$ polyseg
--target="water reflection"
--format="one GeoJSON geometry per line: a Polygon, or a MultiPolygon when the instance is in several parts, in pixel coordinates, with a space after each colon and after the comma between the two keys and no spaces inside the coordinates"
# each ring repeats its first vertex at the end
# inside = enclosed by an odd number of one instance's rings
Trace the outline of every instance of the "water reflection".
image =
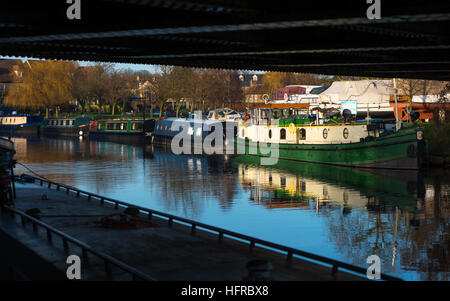
{"type": "MultiPolygon", "coordinates": [[[[449,172],[435,171],[424,174],[413,172],[371,171],[301,163],[280,160],[276,166],[259,166],[259,158],[244,156],[232,157],[210,156],[176,156],[168,150],[154,148],[149,145],[130,145],[91,140],[36,138],[14,138],[17,152],[16,159],[37,173],[54,181],[65,183],[90,191],[136,204],[198,220],[203,222],[362,266],[368,266],[365,261],[368,255],[378,254],[383,262],[382,271],[405,279],[446,280],[450,279],[449,254],[449,205],[450,182],[449,172]]],[[[27,172],[23,167],[17,166],[16,173],[27,172]]]]}
{"type": "Polygon", "coordinates": [[[372,254],[380,256],[383,264],[382,269],[385,273],[399,275],[409,279],[436,280],[449,280],[449,219],[450,215],[449,196],[450,189],[444,172],[435,171],[434,176],[429,177],[417,172],[371,171],[343,168],[321,165],[300,164],[286,161],[281,161],[275,166],[265,168],[258,166],[255,159],[242,156],[235,159],[239,164],[239,179],[249,193],[251,201],[270,209],[293,209],[314,210],[317,216],[323,219],[328,230],[328,239],[342,258],[351,259],[355,265],[366,266],[366,257],[372,254]]]}

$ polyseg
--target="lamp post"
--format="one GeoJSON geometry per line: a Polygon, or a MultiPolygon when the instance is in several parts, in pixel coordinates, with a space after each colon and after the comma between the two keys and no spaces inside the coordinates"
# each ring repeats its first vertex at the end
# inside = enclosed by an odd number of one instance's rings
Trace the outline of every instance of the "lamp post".
{"type": "MultiPolygon", "coordinates": [[[[239,79],[241,83],[241,88],[243,88],[244,77],[241,73],[239,76],[239,79]]],[[[244,92],[244,94],[245,99],[246,97],[244,92]]],[[[245,100],[246,102],[246,99],[245,100]]]]}

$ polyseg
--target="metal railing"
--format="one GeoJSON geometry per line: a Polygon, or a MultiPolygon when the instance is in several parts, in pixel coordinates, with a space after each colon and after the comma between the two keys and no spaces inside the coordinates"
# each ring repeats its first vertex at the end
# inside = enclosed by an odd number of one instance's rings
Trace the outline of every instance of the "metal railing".
{"type": "Polygon", "coordinates": [[[27,221],[31,223],[33,230],[37,235],[39,227],[44,228],[46,232],[47,241],[52,244],[53,240],[53,236],[55,235],[61,238],[65,253],[69,250],[69,242],[79,247],[82,253],[82,258],[86,261],[88,261],[89,253],[97,257],[104,262],[106,278],[111,281],[113,278],[111,267],[112,265],[132,275],[132,280],[155,281],[157,280],[148,275],[102,252],[95,250],[90,246],[83,242],[74,238],[67,234],[17,209],[7,206],[2,207],[9,212],[13,218],[16,215],[20,216],[21,220],[21,224],[25,227],[27,221]]]}
{"type": "MultiPolygon", "coordinates": [[[[293,256],[297,256],[325,264],[331,265],[331,271],[332,275],[336,274],[339,268],[343,269],[366,276],[367,269],[339,261],[286,246],[256,238],[246,235],[206,224],[170,214],[120,201],[107,197],[84,191],[71,186],[32,176],[28,175],[25,176],[38,181],[42,187],[46,182],[49,189],[53,186],[58,190],[62,188],[65,189],[67,194],[71,191],[75,192],[77,196],[83,195],[87,196],[88,200],[97,199],[102,206],[107,202],[113,204],[116,210],[119,206],[135,208],[142,212],[147,214],[150,220],[153,215],[162,217],[168,220],[168,225],[171,226],[174,222],[182,223],[190,225],[192,234],[198,228],[202,228],[217,233],[219,242],[223,240],[224,235],[246,241],[247,241],[251,252],[256,245],[281,251],[286,253],[286,260],[291,261],[293,256]]],[[[400,281],[403,279],[381,273],[381,279],[391,281],[400,281]]]]}

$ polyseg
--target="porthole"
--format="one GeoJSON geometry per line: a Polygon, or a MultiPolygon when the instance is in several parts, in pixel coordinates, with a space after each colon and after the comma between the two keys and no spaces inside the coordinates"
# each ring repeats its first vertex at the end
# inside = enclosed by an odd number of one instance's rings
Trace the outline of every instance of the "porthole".
{"type": "Polygon", "coordinates": [[[272,130],[269,130],[268,135],[269,139],[273,138],[272,137],[272,130]]]}
{"type": "Polygon", "coordinates": [[[343,133],[344,140],[345,139],[347,139],[349,135],[349,132],[347,128],[344,128],[343,133]]]}
{"type": "Polygon", "coordinates": [[[328,130],[325,128],[323,131],[323,138],[326,139],[327,139],[328,134],[328,130]]]}

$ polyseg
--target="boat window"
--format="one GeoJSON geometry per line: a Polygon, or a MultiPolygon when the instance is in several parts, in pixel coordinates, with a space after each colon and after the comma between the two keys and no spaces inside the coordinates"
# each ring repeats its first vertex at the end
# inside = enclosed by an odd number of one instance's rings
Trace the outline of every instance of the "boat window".
{"type": "Polygon", "coordinates": [[[60,126],[64,125],[64,120],[59,120],[59,125],[62,125],[60,126]]]}
{"type": "Polygon", "coordinates": [[[299,130],[299,140],[306,140],[306,129],[303,128],[299,130]]]}
{"type": "Polygon", "coordinates": [[[328,130],[325,128],[323,131],[323,138],[326,139],[327,139],[328,134],[328,130]]]}
{"type": "Polygon", "coordinates": [[[114,130],[114,123],[107,123],[106,126],[106,130],[114,130]]]}
{"type": "Polygon", "coordinates": [[[282,176],[281,178],[280,176],[280,183],[281,187],[286,187],[286,177],[282,176]]]}
{"type": "Polygon", "coordinates": [[[70,120],[66,120],[65,123],[66,126],[70,125],[70,120]]]}
{"type": "Polygon", "coordinates": [[[272,137],[272,130],[269,130],[268,135],[269,139],[273,138],[272,137]]]}
{"type": "Polygon", "coordinates": [[[349,135],[349,131],[346,127],[345,129],[344,127],[343,134],[344,139],[347,139],[349,135]]]}
{"type": "Polygon", "coordinates": [[[125,123],[120,123],[120,130],[126,130],[127,124],[125,123]]]}
{"type": "Polygon", "coordinates": [[[132,123],[132,130],[136,131],[138,130],[142,130],[143,126],[142,128],[142,123],[139,123],[135,122],[137,123],[132,123]]]}
{"type": "Polygon", "coordinates": [[[101,123],[98,123],[97,125],[97,129],[100,130],[101,128],[101,123]]]}
{"type": "Polygon", "coordinates": [[[282,140],[286,139],[286,128],[285,130],[284,128],[280,130],[280,140],[282,140]]]}
{"type": "Polygon", "coordinates": [[[69,123],[69,125],[74,125],[74,120],[70,120],[69,123]]]}

